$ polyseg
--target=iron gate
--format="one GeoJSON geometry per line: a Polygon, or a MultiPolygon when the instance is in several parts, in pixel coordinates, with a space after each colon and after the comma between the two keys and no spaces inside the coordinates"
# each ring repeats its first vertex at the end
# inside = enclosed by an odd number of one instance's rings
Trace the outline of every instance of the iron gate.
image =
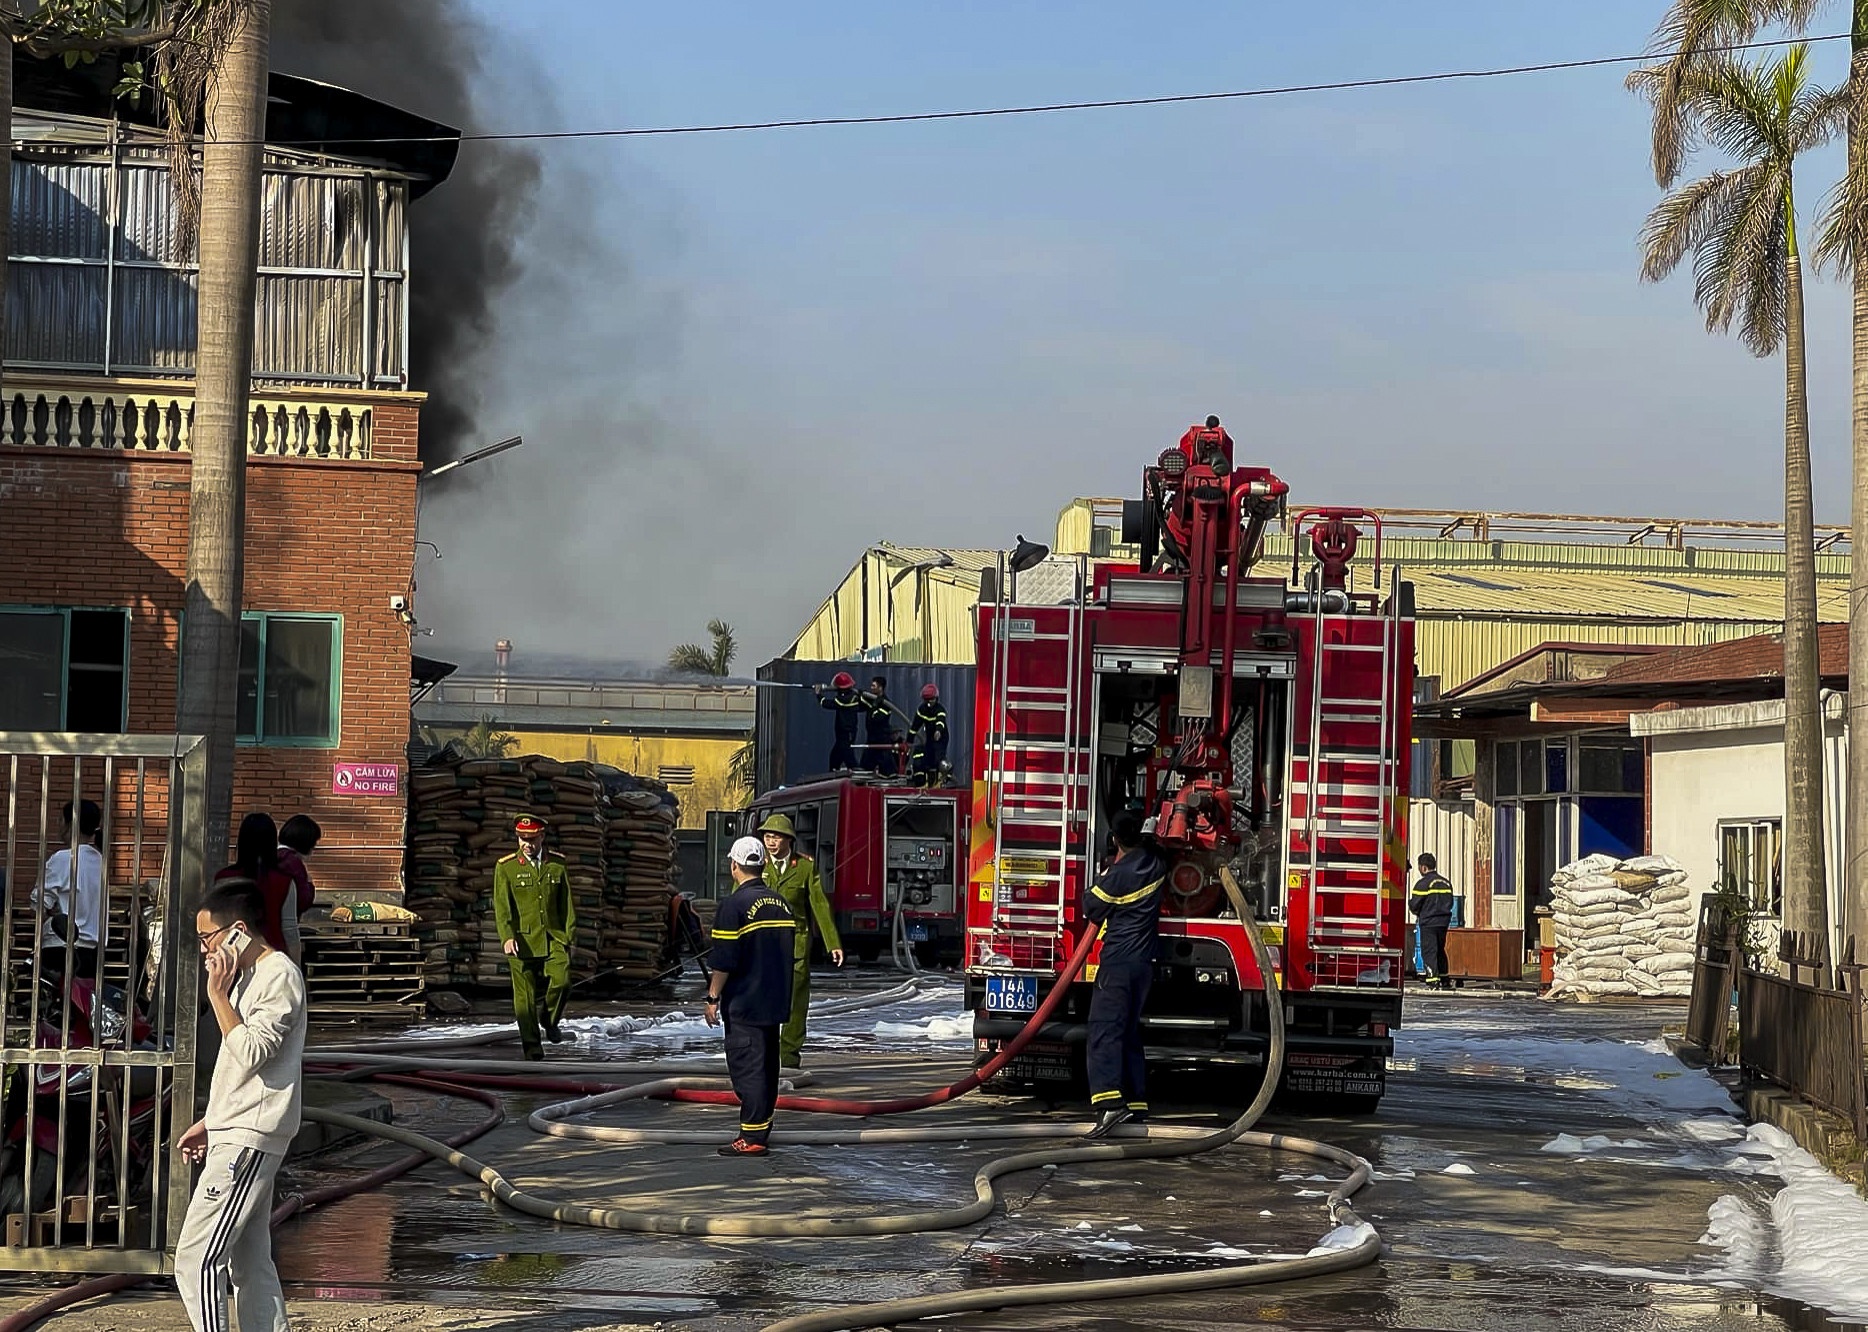
{"type": "Polygon", "coordinates": [[[193,925],[193,898],[203,879],[205,747],[198,737],[0,733],[0,798],[5,804],[4,929],[0,939],[0,1071],[4,1073],[4,1135],[0,1137],[0,1270],[157,1273],[165,1271],[189,1200],[190,1177],[173,1144],[194,1116],[200,966],[193,925]]]}

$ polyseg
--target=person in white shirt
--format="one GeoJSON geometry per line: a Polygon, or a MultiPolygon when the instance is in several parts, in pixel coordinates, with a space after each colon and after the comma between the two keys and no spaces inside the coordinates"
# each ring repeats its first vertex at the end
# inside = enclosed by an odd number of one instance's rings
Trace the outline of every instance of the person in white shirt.
{"type": "Polygon", "coordinates": [[[75,856],[71,848],[73,812],[72,802],[63,805],[61,841],[65,844],[47,859],[38,898],[44,914],[41,958],[47,970],[63,970],[68,937],[71,942],[74,976],[95,978],[103,918],[104,862],[101,847],[102,809],[96,802],[83,800],[77,810],[79,844],[75,856]]]}
{"type": "Polygon", "coordinates": [[[184,1133],[178,1143],[184,1158],[203,1166],[185,1218],[175,1257],[177,1286],[195,1332],[230,1332],[227,1304],[231,1293],[240,1332],[286,1332],[285,1302],[273,1258],[270,1225],[274,1180],[301,1122],[302,1059],[307,1025],[305,988],[299,968],[265,942],[261,927],[268,911],[259,888],[243,881],[222,883],[209,893],[195,919],[210,1003],[222,1035],[205,1116],[184,1133]]]}

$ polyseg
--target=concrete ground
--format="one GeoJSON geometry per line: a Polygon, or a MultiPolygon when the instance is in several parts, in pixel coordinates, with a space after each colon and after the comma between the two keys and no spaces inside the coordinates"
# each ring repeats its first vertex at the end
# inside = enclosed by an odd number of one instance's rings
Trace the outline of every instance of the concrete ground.
{"type": "MultiPolygon", "coordinates": [[[[1772,1332],[1847,1326],[1764,1292],[1765,1275],[1732,1271],[1700,1241],[1712,1203],[1731,1194],[1759,1206],[1773,1184],[1722,1165],[1731,1153],[1704,1146],[1705,1123],[1731,1110],[1714,1084],[1641,1046],[1680,1014],[1664,1006],[1555,1007],[1519,996],[1454,994],[1413,998],[1389,1095],[1378,1115],[1358,1122],[1275,1113],[1264,1126],[1326,1138],[1370,1158],[1379,1178],[1356,1202],[1388,1244],[1378,1267],[1310,1283],[1230,1293],[968,1317],[944,1325],[983,1328],[1511,1329],[1533,1332],[1627,1329],[1772,1332]],[[1544,1150],[1562,1134],[1612,1144],[1574,1154],[1544,1150]]],[[[1328,1227],[1316,1162],[1236,1149],[1180,1163],[1118,1163],[1015,1176],[1002,1183],[1004,1206],[986,1224],[952,1233],[865,1240],[743,1241],[645,1236],[550,1225],[497,1207],[476,1182],[438,1167],[288,1224],[276,1241],[295,1326],[317,1332],[520,1328],[567,1332],[644,1328],[749,1329],[812,1307],[973,1286],[1179,1270],[1309,1249],[1328,1227]]],[[[470,1149],[534,1193],[664,1211],[845,1215],[950,1205],[970,1197],[973,1170],[1008,1146],[789,1148],[762,1162],[723,1160],[704,1147],[614,1147],[538,1137],[523,1122],[540,1097],[513,1097],[507,1123],[470,1149]]],[[[840,1024],[856,1034],[809,1059],[825,1091],[890,1094],[941,1085],[970,1066],[965,1044],[934,1039],[912,1049],[861,1039],[874,1014],[840,1024]]],[[[64,1316],[70,1327],[166,1332],[187,1327],[173,1296],[154,1291],[64,1316]]],[[[946,1124],[1051,1115],[1030,1101],[981,1095],[917,1118],[946,1124]]],[[[393,1090],[398,1122],[430,1132],[464,1124],[471,1111],[457,1103],[393,1090]]],[[[599,1122],[728,1126],[727,1111],[653,1103],[603,1113],[599,1122]]],[[[1211,1126],[1222,1113],[1210,1086],[1168,1088],[1172,1117],[1211,1126]]],[[[319,1183],[395,1154],[375,1147],[294,1169],[299,1183],[319,1183]]],[[[16,1287],[0,1309],[28,1303],[16,1287]]]]}

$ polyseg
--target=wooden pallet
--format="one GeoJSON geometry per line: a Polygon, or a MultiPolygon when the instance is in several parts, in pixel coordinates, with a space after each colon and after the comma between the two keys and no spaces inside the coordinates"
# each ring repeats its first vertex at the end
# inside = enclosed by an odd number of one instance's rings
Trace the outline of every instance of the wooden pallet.
{"type": "Polygon", "coordinates": [[[303,959],[308,1005],[312,1015],[355,1016],[399,1011],[423,1005],[426,986],[425,944],[415,938],[410,925],[384,922],[359,922],[347,925],[329,924],[303,930],[303,959]]]}

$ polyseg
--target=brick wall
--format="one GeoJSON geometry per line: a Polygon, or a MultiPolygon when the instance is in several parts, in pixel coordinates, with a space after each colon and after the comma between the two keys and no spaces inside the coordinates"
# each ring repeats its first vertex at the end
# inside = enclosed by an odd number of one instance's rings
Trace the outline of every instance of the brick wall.
{"type": "MultiPolygon", "coordinates": [[[[252,458],[247,475],[245,606],[250,611],[295,611],[342,615],[340,742],[335,748],[241,748],[236,763],[235,819],[262,808],[279,820],[303,811],[321,822],[325,836],[312,868],[322,890],[393,890],[399,886],[404,805],[398,798],[333,796],[332,772],[335,762],[406,763],[410,640],[388,600],[408,591],[415,540],[415,407],[401,402],[375,405],[375,457],[368,463],[252,458]]],[[[186,564],[190,464],[186,455],[139,455],[60,448],[0,447],[0,605],[128,607],[131,619],[128,671],[129,731],[159,734],[173,731],[177,643],[186,564]]]]}

